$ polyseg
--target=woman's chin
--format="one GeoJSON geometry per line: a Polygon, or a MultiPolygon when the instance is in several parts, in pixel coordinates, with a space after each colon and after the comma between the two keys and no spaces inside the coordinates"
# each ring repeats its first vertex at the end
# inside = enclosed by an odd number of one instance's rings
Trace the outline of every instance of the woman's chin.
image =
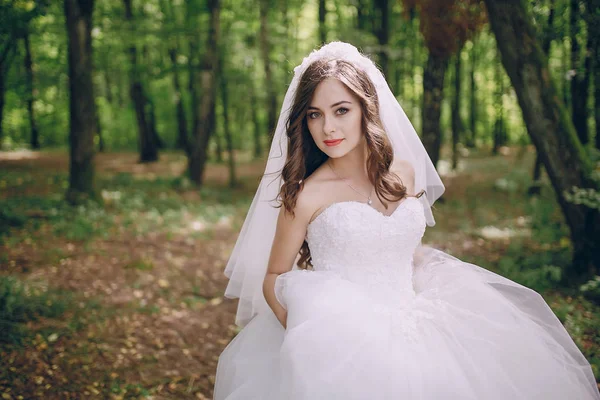
{"type": "Polygon", "coordinates": [[[327,147],[321,150],[330,158],[338,158],[342,157],[348,153],[348,149],[346,147],[342,145],[338,145],[338,146],[331,147],[327,147]]]}

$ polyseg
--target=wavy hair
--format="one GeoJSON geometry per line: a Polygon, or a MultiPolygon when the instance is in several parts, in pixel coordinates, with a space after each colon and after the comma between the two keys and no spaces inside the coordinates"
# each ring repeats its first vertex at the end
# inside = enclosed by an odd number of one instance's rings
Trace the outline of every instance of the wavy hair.
{"type": "MultiPolygon", "coordinates": [[[[375,86],[366,73],[349,62],[335,59],[322,59],[311,63],[301,77],[298,86],[286,125],[286,132],[288,139],[287,159],[282,171],[283,182],[278,197],[285,210],[293,215],[299,193],[303,190],[304,180],[328,159],[327,155],[318,148],[311,135],[307,123],[307,111],[317,86],[326,79],[335,78],[347,87],[359,100],[362,112],[361,128],[368,148],[367,163],[368,178],[373,185],[377,196],[387,209],[387,202],[399,201],[406,196],[406,188],[396,174],[390,171],[393,158],[393,149],[380,119],[378,99],[375,86]]],[[[308,244],[305,240],[299,252],[298,267],[305,269],[313,266],[308,244]]]]}

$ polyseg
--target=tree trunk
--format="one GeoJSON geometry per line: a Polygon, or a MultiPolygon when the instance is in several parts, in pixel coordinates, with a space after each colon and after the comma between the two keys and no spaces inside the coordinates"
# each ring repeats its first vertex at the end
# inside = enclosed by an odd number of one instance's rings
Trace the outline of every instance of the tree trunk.
{"type": "Polygon", "coordinates": [[[458,49],[454,62],[454,98],[452,104],[451,118],[452,132],[452,167],[455,171],[458,165],[458,143],[459,143],[462,131],[462,122],[460,114],[461,104],[461,50],[463,49],[458,49]]]}
{"type": "Polygon", "coordinates": [[[104,79],[105,89],[106,95],[106,99],[109,104],[113,104],[114,98],[113,100],[112,87],[112,79],[109,71],[104,71],[103,75],[104,79]]]}
{"type": "MultiPolygon", "coordinates": [[[[594,116],[596,129],[595,138],[595,143],[596,149],[600,149],[600,50],[596,44],[595,54],[596,52],[596,59],[594,69],[594,116]]],[[[1,119],[1,113],[0,116],[1,119]]]]}
{"type": "Polygon", "coordinates": [[[475,38],[472,39],[471,59],[469,75],[470,77],[470,94],[469,98],[470,102],[470,130],[468,139],[466,142],[466,146],[470,148],[475,148],[476,144],[477,132],[477,117],[478,119],[477,110],[477,90],[475,77],[475,73],[477,62],[477,51],[475,38]]]}
{"type": "Polygon", "coordinates": [[[388,53],[388,49],[390,34],[390,27],[389,20],[390,22],[389,10],[390,8],[388,0],[375,0],[374,3],[376,10],[376,16],[374,19],[374,32],[378,40],[379,46],[379,50],[378,54],[380,67],[385,77],[389,80],[390,76],[388,53]]]}
{"type": "MultiPolygon", "coordinates": [[[[200,122],[195,119],[199,117],[196,113],[199,101],[199,95],[196,89],[197,69],[197,56],[199,52],[198,45],[200,41],[200,33],[197,27],[197,19],[196,10],[190,0],[186,4],[186,17],[185,22],[187,31],[189,36],[188,43],[188,90],[190,97],[191,133],[200,122]]],[[[191,148],[191,142],[193,138],[188,141],[188,148],[187,155],[190,156],[191,148]]]]}
{"type": "Polygon", "coordinates": [[[94,0],[65,0],[64,5],[68,38],[68,52],[70,104],[70,130],[69,134],[70,152],[70,166],[69,187],[65,198],[72,204],[76,204],[90,198],[96,198],[94,179],[94,137],[96,133],[96,108],[93,90],[92,73],[93,69],[92,50],[92,19],[94,0]]]}
{"type": "Polygon", "coordinates": [[[229,186],[233,188],[237,185],[235,158],[233,138],[230,128],[229,111],[229,107],[227,82],[223,74],[223,69],[225,62],[225,55],[222,49],[221,51],[221,57],[219,61],[219,78],[221,101],[223,109],[223,131],[227,148],[228,158],[229,180],[229,186]]]}
{"type": "Polygon", "coordinates": [[[259,115],[258,98],[256,92],[256,87],[253,79],[250,84],[251,98],[252,99],[250,107],[251,107],[252,116],[254,131],[253,129],[254,143],[254,158],[257,159],[262,155],[261,131],[262,131],[259,115]]]}
{"type": "Polygon", "coordinates": [[[146,108],[148,115],[149,126],[153,139],[153,140],[156,145],[157,149],[165,149],[166,146],[162,139],[161,139],[157,129],[156,117],[155,108],[154,104],[151,98],[147,97],[147,104],[146,108]]]}
{"type": "Polygon", "coordinates": [[[500,64],[496,61],[496,84],[495,107],[495,120],[493,130],[493,143],[492,154],[497,155],[501,146],[505,145],[506,139],[506,133],[504,117],[504,107],[503,103],[504,85],[504,81],[500,64]]]}
{"type": "Polygon", "coordinates": [[[580,47],[578,40],[578,35],[580,30],[578,27],[580,17],[579,6],[580,0],[571,0],[570,17],[571,68],[575,73],[571,80],[572,121],[580,140],[583,144],[587,144],[589,140],[589,133],[587,125],[588,113],[587,103],[589,86],[590,53],[589,48],[591,45],[591,38],[588,34],[588,39],[582,62],[580,47]]]}
{"type": "Polygon", "coordinates": [[[219,37],[219,31],[220,5],[219,0],[208,0],[208,8],[210,15],[210,22],[205,55],[197,74],[196,82],[202,89],[203,96],[198,103],[194,112],[196,113],[194,131],[194,136],[190,154],[188,160],[188,171],[191,181],[200,186],[203,182],[204,171],[207,159],[207,154],[209,139],[215,128],[215,103],[217,91],[217,72],[219,37]]]}
{"type": "Polygon", "coordinates": [[[600,186],[591,179],[593,167],[578,137],[568,113],[557,95],[548,66],[547,59],[538,41],[524,0],[485,0],[491,25],[502,57],[502,62],[511,80],[517,96],[529,134],[545,167],[570,230],[574,251],[573,265],[563,274],[566,281],[575,284],[586,280],[598,272],[600,264],[600,212],[584,205],[567,201],[565,195],[573,186],[598,190],[600,186]]]}
{"type": "Polygon", "coordinates": [[[185,110],[183,103],[179,71],[177,60],[177,47],[172,47],[169,51],[169,56],[173,66],[173,82],[175,93],[175,101],[177,124],[178,130],[176,144],[176,148],[183,150],[187,153],[189,151],[188,130],[187,120],[185,110]]]}
{"type": "Polygon", "coordinates": [[[567,110],[570,110],[571,103],[570,100],[570,80],[566,78],[570,73],[569,68],[569,55],[567,51],[563,48],[561,60],[562,77],[561,81],[562,83],[561,87],[562,91],[561,90],[563,101],[567,110]]]}
{"type": "Polygon", "coordinates": [[[29,38],[29,30],[26,29],[23,36],[23,41],[25,50],[24,65],[26,76],[26,94],[27,98],[26,100],[30,126],[30,144],[32,149],[40,149],[39,134],[36,122],[34,110],[35,93],[34,92],[34,80],[33,65],[31,49],[29,38]]]}
{"type": "Polygon", "coordinates": [[[440,151],[442,140],[442,134],[440,124],[441,111],[443,96],[445,71],[447,70],[449,59],[445,56],[440,56],[430,52],[424,72],[423,81],[423,98],[422,121],[422,141],[435,167],[440,159],[440,151]]]}
{"type": "MultiPolygon", "coordinates": [[[[594,115],[596,132],[595,133],[595,144],[597,149],[600,149],[600,32],[599,36],[595,36],[595,42],[593,47],[594,67],[593,65],[594,83],[594,115]]],[[[600,24],[600,20],[598,23],[600,24]]]]}
{"type": "Polygon", "coordinates": [[[0,53],[0,150],[2,149],[3,141],[3,131],[2,127],[3,119],[4,114],[3,113],[5,104],[6,86],[6,78],[11,65],[14,53],[13,51],[15,48],[15,44],[11,37],[9,39],[0,53]]]}
{"type": "Polygon", "coordinates": [[[595,131],[595,145],[597,149],[600,149],[600,13],[596,11],[600,9],[600,0],[586,0],[587,14],[587,20],[588,34],[592,39],[590,51],[591,65],[591,74],[593,78],[594,91],[593,95],[594,99],[594,116],[596,133],[595,131]]]}
{"type": "MultiPolygon", "coordinates": [[[[130,93],[132,101],[134,105],[138,128],[138,136],[140,157],[139,162],[143,163],[150,162],[158,161],[158,145],[156,135],[153,131],[151,117],[148,113],[150,109],[143,85],[140,78],[136,45],[133,41],[129,47],[130,65],[130,93]]],[[[132,0],[123,0],[125,7],[125,17],[133,31],[135,24],[133,19],[132,0]]]]}
{"type": "Polygon", "coordinates": [[[260,47],[264,68],[267,97],[268,132],[269,138],[273,135],[276,127],[277,109],[277,101],[273,76],[272,74],[271,63],[269,55],[271,50],[268,29],[268,0],[259,0],[260,4],[260,30],[259,35],[260,47]]]}
{"type": "Polygon", "coordinates": [[[0,62],[0,151],[3,147],[3,126],[2,128],[3,118],[4,114],[3,114],[5,103],[6,88],[5,84],[8,68],[5,68],[0,62]]]}
{"type": "Polygon", "coordinates": [[[406,78],[408,74],[407,70],[408,60],[408,56],[407,47],[408,49],[407,32],[408,28],[407,24],[403,24],[400,32],[400,36],[398,42],[398,48],[401,49],[401,54],[395,58],[394,62],[395,66],[394,65],[395,76],[393,80],[395,84],[395,89],[394,93],[400,97],[403,101],[406,107],[406,102],[404,89],[404,83],[406,78]]]}
{"type": "MultiPolygon", "coordinates": [[[[555,12],[554,0],[550,0],[550,9],[547,23],[545,28],[543,42],[543,50],[545,55],[549,58],[554,31],[553,28],[554,28],[553,24],[555,12]]],[[[532,184],[529,188],[528,193],[530,196],[535,195],[539,195],[541,192],[541,183],[542,163],[538,153],[536,151],[536,156],[533,173],[532,184]]]]}
{"type": "MultiPolygon", "coordinates": [[[[416,21],[416,12],[413,7],[410,11],[410,21],[411,43],[411,56],[410,71],[411,81],[414,82],[414,87],[411,88],[412,96],[411,95],[412,104],[413,108],[418,108],[419,104],[418,94],[419,92],[419,84],[417,79],[415,79],[415,73],[417,66],[421,64],[419,55],[421,46],[418,45],[418,25],[416,21]]],[[[423,131],[423,125],[422,128],[423,131]]]]}
{"type": "Polygon", "coordinates": [[[320,43],[323,44],[327,42],[327,37],[326,14],[327,10],[326,7],[326,0],[319,0],[319,15],[318,13],[319,22],[318,20],[319,26],[319,35],[320,43]]]}
{"type": "Polygon", "coordinates": [[[96,111],[96,124],[98,140],[98,152],[100,153],[104,153],[106,149],[103,133],[98,111],[97,113],[96,111]]]}

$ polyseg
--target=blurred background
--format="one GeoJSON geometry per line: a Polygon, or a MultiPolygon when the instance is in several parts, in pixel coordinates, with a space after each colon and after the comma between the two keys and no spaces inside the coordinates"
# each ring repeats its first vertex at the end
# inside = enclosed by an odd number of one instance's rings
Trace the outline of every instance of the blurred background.
{"type": "Polygon", "coordinates": [[[424,242],[540,291],[600,376],[600,275],[600,0],[302,0],[63,0],[0,0],[0,395],[5,399],[153,398],[158,399],[211,399],[218,354],[239,330],[234,324],[236,302],[222,298],[227,281],[222,273],[263,171],[272,135],[293,70],[311,50],[330,40],[351,42],[375,60],[420,135],[448,190],[435,207],[437,226],[428,229],[424,242]]]}

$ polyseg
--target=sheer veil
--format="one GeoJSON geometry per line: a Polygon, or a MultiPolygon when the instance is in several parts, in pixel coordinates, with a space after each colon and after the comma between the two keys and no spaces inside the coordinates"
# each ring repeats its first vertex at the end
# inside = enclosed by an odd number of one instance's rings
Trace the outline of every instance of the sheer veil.
{"type": "Polygon", "coordinates": [[[225,293],[226,298],[240,298],[235,323],[242,327],[249,322],[254,315],[269,308],[262,293],[262,284],[266,271],[279,211],[276,200],[282,181],[280,174],[286,160],[287,150],[286,124],[300,78],[310,64],[319,59],[341,59],[352,63],[366,72],[376,88],[379,101],[381,119],[385,130],[393,146],[395,159],[402,159],[411,163],[415,171],[415,193],[424,190],[426,194],[419,199],[423,204],[428,225],[433,226],[435,222],[430,207],[444,193],[444,186],[421,141],[410,121],[390,89],[382,73],[368,57],[362,54],[352,45],[341,42],[332,42],[309,54],[300,65],[294,68],[294,75],[285,96],[269,153],[265,171],[225,270],[225,274],[230,280],[225,293]]]}

